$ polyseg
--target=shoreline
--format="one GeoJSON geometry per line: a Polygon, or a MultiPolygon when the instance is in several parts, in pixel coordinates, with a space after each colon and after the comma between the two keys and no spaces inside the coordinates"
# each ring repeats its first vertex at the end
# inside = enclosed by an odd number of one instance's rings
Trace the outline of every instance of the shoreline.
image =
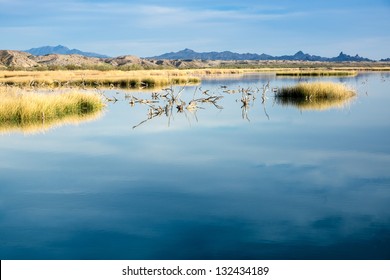
{"type": "Polygon", "coordinates": [[[0,86],[12,86],[32,88],[59,88],[66,87],[109,88],[129,88],[133,89],[156,88],[171,85],[197,84],[201,82],[202,77],[213,76],[256,73],[267,73],[279,76],[355,76],[362,72],[390,72],[390,63],[387,63],[388,66],[372,66],[363,65],[351,67],[351,65],[334,67],[286,67],[272,68],[268,67],[260,68],[225,68],[221,67],[217,68],[183,69],[170,69],[132,70],[128,71],[120,70],[110,70],[106,71],[98,70],[45,70],[41,71],[35,70],[0,70],[0,86]]]}

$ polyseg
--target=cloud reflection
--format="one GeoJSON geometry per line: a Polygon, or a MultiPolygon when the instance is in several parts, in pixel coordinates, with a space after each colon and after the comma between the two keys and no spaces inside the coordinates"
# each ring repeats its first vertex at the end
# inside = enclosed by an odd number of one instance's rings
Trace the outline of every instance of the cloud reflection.
{"type": "MultiPolygon", "coordinates": [[[[363,100],[353,104],[353,114],[347,116],[336,110],[298,114],[294,108],[281,108],[266,100],[270,121],[264,115],[259,97],[253,107],[249,107],[250,122],[241,118],[241,101],[235,97],[223,100],[224,111],[212,107],[199,111],[198,122],[190,126],[183,116],[168,128],[165,119],[160,123],[155,119],[142,129],[132,129],[133,124],[145,117],[148,106],[132,107],[126,102],[111,104],[104,118],[79,128],[69,127],[50,131],[43,135],[1,135],[0,140],[0,229],[0,259],[388,259],[390,250],[389,196],[390,178],[388,174],[390,163],[388,138],[387,97],[385,84],[376,83],[371,76],[368,82],[383,86],[363,100]],[[369,120],[362,118],[360,112],[374,112],[369,120]]],[[[248,88],[244,81],[235,81],[234,88],[248,88]]],[[[194,87],[187,92],[186,100],[193,97],[194,87]]],[[[217,89],[223,81],[215,81],[210,87],[217,89]]]]}

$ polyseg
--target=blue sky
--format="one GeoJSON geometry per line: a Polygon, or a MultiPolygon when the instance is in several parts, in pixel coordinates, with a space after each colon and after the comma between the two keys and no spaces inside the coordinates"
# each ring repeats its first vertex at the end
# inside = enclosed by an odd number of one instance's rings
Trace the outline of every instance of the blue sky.
{"type": "Polygon", "coordinates": [[[16,49],[21,50],[46,45],[56,45],[60,44],[73,48],[101,53],[112,56],[131,54],[144,57],[189,48],[199,51],[219,51],[228,50],[243,53],[265,53],[273,55],[292,54],[300,50],[312,54],[331,57],[338,55],[340,51],[353,55],[357,54],[374,59],[390,57],[390,0],[334,0],[320,1],[238,0],[199,0],[170,0],[160,1],[154,0],[132,1],[116,0],[110,1],[96,0],[48,0],[44,1],[26,0],[0,0],[0,49],[16,49]]]}

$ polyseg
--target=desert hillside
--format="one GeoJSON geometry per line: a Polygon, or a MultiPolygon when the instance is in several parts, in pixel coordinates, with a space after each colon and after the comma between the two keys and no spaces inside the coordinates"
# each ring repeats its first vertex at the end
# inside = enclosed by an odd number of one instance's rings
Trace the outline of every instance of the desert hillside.
{"type": "Polygon", "coordinates": [[[40,65],[33,59],[35,57],[30,54],[25,52],[8,50],[0,50],[0,67],[4,68],[9,67],[15,67],[28,68],[36,66],[40,65]]]}
{"type": "Polygon", "coordinates": [[[0,50],[0,69],[10,69],[25,70],[36,69],[40,70],[63,69],[97,69],[106,70],[117,69],[128,70],[151,69],[190,69],[213,68],[269,68],[289,67],[293,68],[308,67],[330,67],[334,66],[341,67],[389,67],[389,62],[383,61],[375,62],[371,61],[349,62],[334,62],[291,60],[215,60],[193,59],[170,59],[148,58],[142,58],[132,55],[128,55],[111,58],[104,58],[90,57],[77,54],[51,54],[35,56],[26,52],[11,50],[0,50]]]}

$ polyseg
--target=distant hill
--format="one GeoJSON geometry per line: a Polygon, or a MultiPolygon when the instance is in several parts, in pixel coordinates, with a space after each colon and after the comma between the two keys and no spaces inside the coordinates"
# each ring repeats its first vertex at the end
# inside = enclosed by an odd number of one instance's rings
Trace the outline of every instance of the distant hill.
{"type": "Polygon", "coordinates": [[[358,61],[356,62],[365,61],[373,61],[367,58],[361,57],[357,54],[355,56],[351,56],[343,53],[342,51],[337,57],[332,58],[331,57],[329,61],[336,62],[345,62],[345,61],[349,62],[358,61]]]}
{"type": "Polygon", "coordinates": [[[149,59],[164,59],[175,60],[179,59],[183,60],[183,59],[187,60],[189,59],[194,60],[192,59],[209,60],[268,60],[271,56],[263,54],[262,55],[249,53],[241,54],[228,51],[220,52],[207,52],[199,53],[187,48],[177,52],[172,52],[153,57],[149,57],[149,59]]]}
{"type": "Polygon", "coordinates": [[[5,67],[21,67],[26,68],[33,67],[38,65],[38,63],[33,60],[31,54],[25,52],[9,50],[0,50],[0,66],[5,67]]]}
{"type": "Polygon", "coordinates": [[[80,50],[76,49],[70,49],[67,47],[60,45],[56,46],[45,46],[36,48],[32,48],[23,52],[27,52],[35,56],[41,56],[51,54],[61,54],[68,55],[75,54],[84,56],[88,57],[103,58],[108,58],[108,56],[91,52],[84,52],[80,50]]]}
{"type": "Polygon", "coordinates": [[[318,62],[323,65],[342,62],[345,66],[350,62],[352,66],[358,62],[362,62],[362,64],[376,64],[381,63],[386,65],[390,62],[389,58],[378,61],[373,61],[367,58],[361,57],[359,55],[351,56],[342,52],[336,57],[329,58],[312,55],[299,51],[293,55],[275,56],[264,54],[247,53],[241,54],[228,51],[220,52],[209,52],[199,53],[189,49],[185,49],[181,51],[168,53],[163,55],[151,58],[142,58],[132,55],[127,55],[109,58],[104,57],[96,57],[100,55],[91,53],[87,53],[76,50],[71,50],[61,45],[56,47],[46,47],[31,49],[27,52],[11,50],[0,50],[0,69],[79,69],[124,69],[122,70],[174,68],[183,69],[230,67],[272,67],[276,65],[288,65],[295,67],[298,65],[313,65],[318,62]],[[76,54],[57,54],[61,52],[70,53],[76,54]]]}
{"type": "Polygon", "coordinates": [[[153,57],[149,57],[148,59],[190,60],[198,59],[201,60],[275,60],[308,61],[315,61],[336,62],[349,61],[347,62],[358,61],[373,61],[367,58],[361,57],[359,55],[353,56],[347,55],[342,52],[336,57],[330,58],[307,54],[306,54],[301,51],[299,51],[293,55],[274,56],[266,54],[246,53],[242,54],[228,51],[218,52],[196,52],[193,50],[187,48],[177,52],[172,52],[153,57]]]}

